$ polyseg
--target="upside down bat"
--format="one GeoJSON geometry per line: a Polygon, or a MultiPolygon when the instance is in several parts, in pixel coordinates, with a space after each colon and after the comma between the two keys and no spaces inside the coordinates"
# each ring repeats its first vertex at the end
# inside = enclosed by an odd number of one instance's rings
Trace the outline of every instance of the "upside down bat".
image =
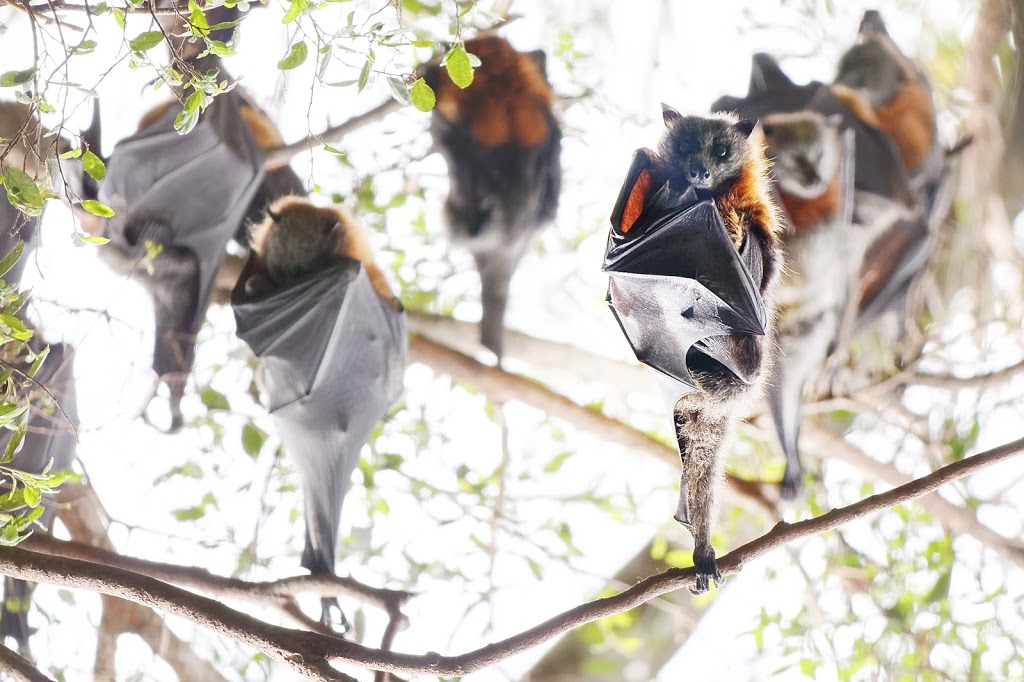
{"type": "MultiPolygon", "coordinates": [[[[253,251],[231,297],[239,335],[261,359],[263,389],[267,406],[300,473],[304,491],[306,531],[302,563],[312,574],[334,574],[341,507],[362,449],[375,426],[401,394],[407,344],[403,309],[376,263],[363,229],[340,207],[317,208],[304,199],[284,198],[271,205],[266,219],[253,230],[253,251]]],[[[336,600],[324,598],[321,621],[328,626],[336,600]]],[[[341,627],[348,628],[342,613],[341,627]]]]}
{"type": "Polygon", "coordinates": [[[746,403],[759,395],[766,366],[765,335],[771,333],[773,313],[772,289],[782,259],[777,245],[781,226],[771,194],[760,129],[751,121],[724,115],[706,118],[686,116],[663,104],[666,128],[657,151],[638,149],[614,209],[604,268],[610,275],[608,303],[638,358],[671,380],[675,389],[674,419],[682,465],[680,495],[675,518],[689,528],[694,535],[695,593],[707,591],[711,580],[722,583],[710,541],[717,486],[733,421],[746,403]]]}
{"type": "Polygon", "coordinates": [[[803,473],[798,444],[804,383],[820,373],[839,332],[841,319],[870,236],[869,231],[853,224],[853,130],[841,130],[841,118],[809,112],[769,114],[762,119],[768,157],[772,159],[779,200],[789,227],[783,240],[788,262],[777,295],[779,314],[775,362],[767,390],[769,405],[787,463],[780,492],[787,500],[797,496],[803,473]]]}
{"type": "Polygon", "coordinates": [[[451,187],[445,205],[447,220],[453,241],[465,247],[473,256],[481,278],[482,302],[481,341],[501,359],[503,349],[504,319],[510,281],[535,232],[556,214],[561,181],[561,134],[551,108],[552,92],[545,73],[543,52],[520,53],[496,35],[467,40],[464,48],[481,59],[472,84],[464,90],[455,85],[441,66],[433,66],[423,75],[438,95],[432,116],[431,133],[448,166],[451,187]]]}

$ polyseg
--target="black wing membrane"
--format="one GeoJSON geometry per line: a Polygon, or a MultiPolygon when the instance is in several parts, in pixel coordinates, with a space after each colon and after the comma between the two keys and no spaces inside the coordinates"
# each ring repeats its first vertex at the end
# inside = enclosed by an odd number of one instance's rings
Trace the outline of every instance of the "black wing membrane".
{"type": "Polygon", "coordinates": [[[189,374],[193,362],[195,336],[202,324],[217,272],[224,260],[226,243],[239,231],[263,178],[263,154],[237,112],[241,101],[232,91],[218,96],[207,108],[196,127],[186,135],[179,135],[173,126],[177,111],[171,106],[155,123],[117,144],[110,158],[99,193],[101,201],[115,208],[116,215],[105,223],[105,236],[128,257],[142,258],[146,238],[155,242],[187,264],[178,276],[155,286],[182,287],[187,294],[164,297],[154,291],[157,304],[157,336],[153,365],[159,377],[189,374]],[[160,300],[173,299],[176,310],[160,310],[160,300]]]}
{"type": "MultiPolygon", "coordinates": [[[[73,348],[64,344],[54,344],[33,379],[55,398],[55,405],[43,391],[33,396],[26,434],[20,449],[5,467],[33,474],[40,474],[48,468],[54,472],[70,469],[76,451],[78,420],[77,401],[73,372],[73,348]]],[[[30,633],[27,612],[32,589],[27,582],[6,577],[4,584],[4,598],[0,610],[0,644],[10,637],[15,639],[22,650],[27,650],[30,633]]],[[[44,510],[38,521],[46,533],[50,530],[56,510],[50,500],[43,500],[44,510]]],[[[8,446],[12,432],[5,429],[0,432],[0,453],[8,446]]],[[[47,344],[38,337],[30,343],[34,349],[41,350],[47,344]]],[[[9,488],[5,479],[0,487],[0,491],[7,492],[9,488]]]]}
{"type": "MultiPolygon", "coordinates": [[[[407,343],[405,314],[384,303],[374,290],[360,262],[340,256],[331,267],[299,280],[286,288],[256,298],[247,293],[245,285],[255,266],[251,258],[231,295],[239,335],[262,361],[264,398],[288,452],[294,458],[303,483],[305,499],[306,537],[302,565],[314,573],[333,574],[341,508],[361,452],[373,429],[402,393],[407,343]]],[[[333,600],[325,600],[324,619],[326,623],[333,600]]]]}
{"type": "Polygon", "coordinates": [[[716,360],[744,381],[753,381],[736,366],[730,354],[722,351],[715,339],[737,334],[764,335],[768,320],[757,282],[762,278],[759,249],[749,246],[738,254],[712,200],[699,200],[691,189],[682,195],[670,192],[666,184],[644,197],[642,211],[624,232],[621,228],[627,204],[639,197],[633,192],[639,178],[651,165],[646,150],[637,151],[612,215],[612,224],[603,269],[609,273],[608,305],[639,360],[674,380],[681,396],[697,389],[686,360],[692,348],[716,360]]]}

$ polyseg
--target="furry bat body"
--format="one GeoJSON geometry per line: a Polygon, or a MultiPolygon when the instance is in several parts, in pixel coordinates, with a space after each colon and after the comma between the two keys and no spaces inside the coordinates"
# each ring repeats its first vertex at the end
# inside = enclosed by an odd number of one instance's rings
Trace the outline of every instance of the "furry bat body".
{"type": "Polygon", "coordinates": [[[439,65],[428,70],[424,77],[438,95],[430,129],[435,143],[447,162],[451,186],[445,209],[452,240],[472,253],[481,277],[482,303],[481,342],[500,358],[503,348],[505,311],[510,281],[535,232],[556,214],[561,181],[561,133],[551,109],[552,91],[544,72],[544,52],[518,53],[504,39],[491,36],[466,41],[466,50],[482,59],[472,84],[464,90],[457,87],[439,65]]]}
{"type": "MultiPolygon", "coordinates": [[[[303,199],[283,198],[269,207],[267,218],[253,230],[254,251],[231,297],[240,336],[261,359],[263,393],[286,448],[299,470],[304,490],[306,531],[302,565],[315,574],[333,574],[341,508],[362,449],[376,424],[401,394],[405,365],[406,336],[404,312],[376,263],[363,229],[341,207],[317,208],[303,199]]],[[[322,622],[329,625],[331,609],[338,607],[334,599],[323,600],[322,622]]]]}
{"type": "Polygon", "coordinates": [[[772,289],[781,261],[778,242],[781,228],[771,191],[761,133],[754,123],[723,115],[707,118],[685,117],[663,104],[666,129],[657,151],[638,150],[613,214],[605,270],[610,273],[609,303],[639,359],[677,381],[679,392],[674,417],[682,465],[679,503],[675,517],[693,532],[697,593],[707,591],[711,581],[721,582],[710,540],[717,488],[733,420],[760,392],[767,363],[765,335],[771,332],[773,314],[772,289]]]}

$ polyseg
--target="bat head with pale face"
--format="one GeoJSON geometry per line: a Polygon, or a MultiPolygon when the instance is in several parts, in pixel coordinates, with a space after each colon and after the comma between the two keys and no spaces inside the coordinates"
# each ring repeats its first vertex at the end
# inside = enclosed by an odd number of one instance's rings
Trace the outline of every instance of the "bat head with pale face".
{"type": "Polygon", "coordinates": [[[843,123],[841,116],[826,117],[816,113],[804,112],[772,114],[764,118],[762,122],[768,156],[773,159],[774,175],[783,191],[804,199],[817,198],[825,192],[838,169],[840,160],[839,126],[843,123]]]}
{"type": "Polygon", "coordinates": [[[660,156],[667,166],[670,186],[676,191],[682,192],[691,185],[698,193],[716,195],[732,184],[741,174],[747,163],[750,150],[747,140],[757,124],[755,119],[737,120],[733,117],[725,115],[703,116],[684,116],[670,106],[663,104],[663,116],[667,129],[660,142],[659,148],[660,156]]]}

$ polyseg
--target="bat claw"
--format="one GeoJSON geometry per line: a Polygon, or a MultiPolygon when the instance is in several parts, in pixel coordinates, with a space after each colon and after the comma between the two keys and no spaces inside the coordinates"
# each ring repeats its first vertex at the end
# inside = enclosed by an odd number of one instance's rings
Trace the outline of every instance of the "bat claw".
{"type": "Polygon", "coordinates": [[[696,574],[695,584],[689,588],[690,594],[695,595],[705,594],[709,589],[712,581],[719,587],[723,586],[725,581],[717,565],[714,550],[709,547],[705,550],[695,549],[693,557],[696,574]]]}
{"type": "Polygon", "coordinates": [[[801,482],[798,478],[794,479],[784,478],[780,484],[780,495],[782,499],[789,501],[795,500],[800,492],[801,482]]]}

